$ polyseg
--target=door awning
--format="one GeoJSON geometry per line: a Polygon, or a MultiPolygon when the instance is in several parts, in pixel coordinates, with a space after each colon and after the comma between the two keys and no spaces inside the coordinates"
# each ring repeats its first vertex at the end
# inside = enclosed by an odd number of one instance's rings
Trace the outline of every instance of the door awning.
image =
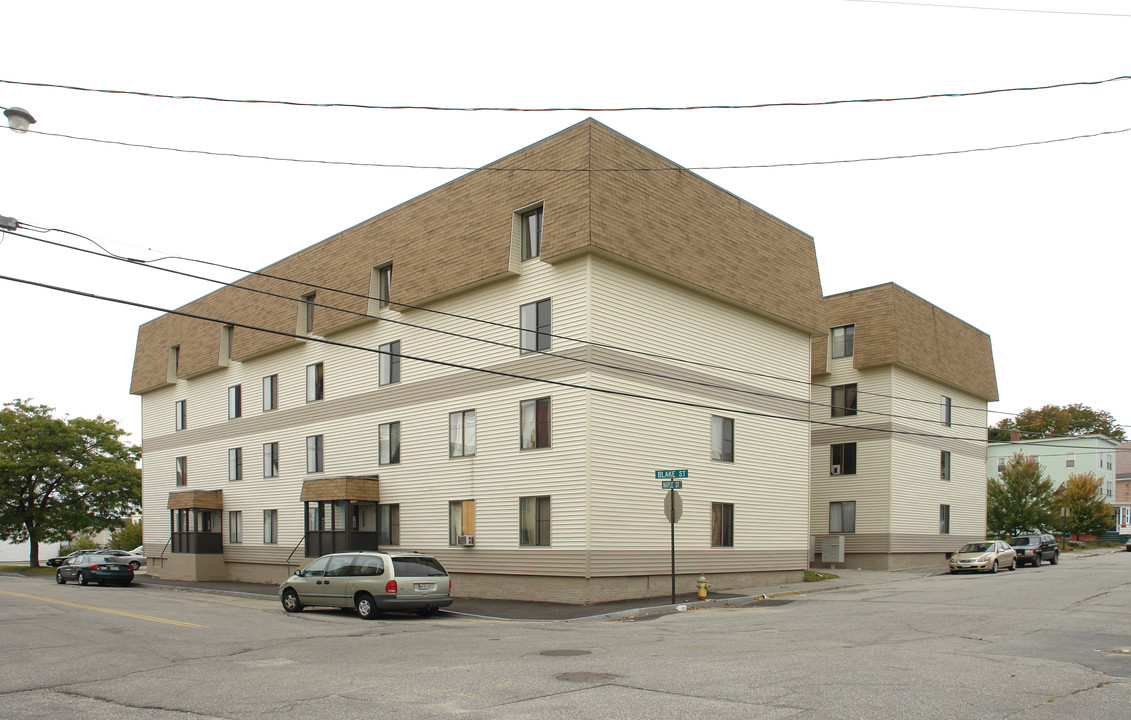
{"type": "Polygon", "coordinates": [[[222,490],[205,491],[201,490],[170,491],[168,502],[168,509],[192,509],[223,510],[223,503],[222,490]]]}
{"type": "Polygon", "coordinates": [[[378,476],[360,476],[356,475],[332,478],[320,478],[304,479],[300,499],[304,502],[335,501],[345,500],[350,501],[364,501],[379,502],[379,489],[378,476]]]}

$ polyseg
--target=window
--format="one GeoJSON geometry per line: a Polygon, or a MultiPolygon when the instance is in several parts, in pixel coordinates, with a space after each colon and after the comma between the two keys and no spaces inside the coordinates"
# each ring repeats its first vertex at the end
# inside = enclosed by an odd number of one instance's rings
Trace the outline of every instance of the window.
{"type": "Polygon", "coordinates": [[[167,364],[167,382],[172,383],[176,383],[179,370],[179,345],[169,348],[167,364]]]}
{"type": "Polygon", "coordinates": [[[831,353],[832,358],[852,357],[854,353],[854,325],[847,325],[839,327],[832,328],[831,333],[832,342],[831,353]]]}
{"type": "Polygon", "coordinates": [[[242,417],[242,385],[237,385],[228,388],[228,419],[235,419],[242,417]]]}
{"type": "Polygon", "coordinates": [[[324,447],[322,434],[314,436],[308,436],[306,440],[307,452],[307,472],[312,473],[323,472],[324,462],[324,447]]]}
{"type": "Polygon", "coordinates": [[[376,269],[377,277],[377,296],[379,309],[389,307],[391,295],[391,263],[376,269]]]}
{"type": "Polygon", "coordinates": [[[399,422],[393,422],[379,425],[379,465],[385,465],[398,464],[400,460],[400,426],[399,422]]]}
{"type": "Polygon", "coordinates": [[[1067,453],[1065,457],[1065,468],[1075,468],[1075,453],[1067,453]]]}
{"type": "Polygon", "coordinates": [[[187,486],[187,456],[175,457],[175,470],[176,486],[187,486]]]}
{"type": "Polygon", "coordinates": [[[831,444],[831,460],[830,475],[852,475],[856,474],[857,468],[857,443],[831,444]]]}
{"type": "Polygon", "coordinates": [[[278,540],[278,514],[276,509],[264,510],[263,519],[263,544],[277,544],[278,540]]]}
{"type": "Polygon", "coordinates": [[[942,481],[950,481],[951,477],[951,451],[942,451],[940,455],[940,477],[942,481]]]}
{"type": "Polygon", "coordinates": [[[950,530],[950,505],[940,505],[939,518],[939,530],[940,534],[949,534],[950,530]]]}
{"type": "Polygon", "coordinates": [[[319,362],[311,365],[308,365],[306,369],[306,398],[307,402],[319,401],[324,399],[324,370],[323,363],[319,362]]]}
{"type": "Polygon", "coordinates": [[[833,386],[831,394],[832,402],[832,417],[855,416],[857,413],[857,384],[846,384],[848,385],[833,386]]]}
{"type": "Polygon", "coordinates": [[[221,365],[229,365],[231,360],[234,334],[234,325],[222,325],[221,330],[220,357],[219,358],[221,365]]]}
{"type": "Polygon", "coordinates": [[[400,380],[400,366],[401,362],[400,353],[400,341],[395,341],[389,344],[379,345],[379,351],[380,355],[379,362],[379,385],[386,385],[398,383],[400,380]]]}
{"type": "Polygon", "coordinates": [[[551,347],[551,302],[549,298],[520,306],[520,348],[522,352],[540,351],[547,350],[551,347]]]}
{"type": "Polygon", "coordinates": [[[231,448],[228,452],[228,469],[229,481],[239,481],[243,479],[242,466],[242,448],[231,448]]]}
{"type": "Polygon", "coordinates": [[[726,462],[733,462],[734,424],[733,419],[717,416],[711,416],[711,459],[726,462]]]}
{"type": "Polygon", "coordinates": [[[952,398],[943,395],[940,402],[941,414],[941,423],[943,426],[950,427],[952,418],[952,398]]]}
{"type": "Polygon", "coordinates": [[[378,506],[378,515],[379,523],[378,528],[380,545],[399,545],[399,504],[383,504],[378,506]]]}
{"type": "Polygon", "coordinates": [[[453,501],[449,503],[449,545],[457,545],[457,538],[462,535],[474,535],[475,523],[475,500],[464,500],[462,501],[453,501]]]}
{"type": "Polygon", "coordinates": [[[449,457],[470,457],[476,455],[476,410],[471,410],[449,413],[449,457]]]}
{"type": "Polygon", "coordinates": [[[1004,471],[1007,462],[1005,457],[997,457],[997,471],[999,474],[1004,471]]]}
{"type": "Polygon", "coordinates": [[[263,411],[268,411],[278,409],[278,374],[264,377],[262,382],[263,392],[263,411]]]}
{"type": "Polygon", "coordinates": [[[187,429],[187,400],[179,400],[175,402],[175,431],[181,431],[187,429]]]}
{"type": "Polygon", "coordinates": [[[838,502],[830,502],[829,509],[829,532],[833,534],[850,533],[855,533],[856,501],[840,501],[838,502]]]}
{"type": "Polygon", "coordinates": [[[543,208],[539,207],[520,215],[522,251],[522,260],[526,260],[540,256],[541,245],[543,208]]]}
{"type": "Polygon", "coordinates": [[[540,496],[538,497],[520,497],[519,518],[520,546],[550,546],[550,496],[540,496]]]}
{"type": "Polygon", "coordinates": [[[301,296],[300,300],[299,317],[299,326],[301,333],[308,334],[312,334],[314,330],[314,314],[316,293],[312,292],[301,296]]]}
{"type": "Polygon", "coordinates": [[[263,477],[279,477],[279,443],[277,442],[263,444],[263,477]]]}
{"type": "Polygon", "coordinates": [[[716,547],[734,547],[733,537],[734,519],[734,505],[729,503],[712,503],[711,510],[711,546],[716,547]]]}
{"type": "Polygon", "coordinates": [[[521,401],[520,406],[520,449],[550,447],[550,397],[545,397],[534,400],[521,401]]]}
{"type": "Polygon", "coordinates": [[[229,511],[229,542],[235,544],[242,543],[242,511],[229,511]]]}

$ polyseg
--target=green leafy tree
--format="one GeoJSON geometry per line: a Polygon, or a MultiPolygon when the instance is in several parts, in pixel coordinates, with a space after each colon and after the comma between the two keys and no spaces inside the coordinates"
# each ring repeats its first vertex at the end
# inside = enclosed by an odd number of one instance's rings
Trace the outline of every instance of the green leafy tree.
{"type": "Polygon", "coordinates": [[[1077,474],[1071,474],[1063,485],[1057,489],[1057,503],[1060,508],[1068,507],[1068,517],[1062,520],[1062,525],[1078,539],[1080,535],[1097,535],[1114,528],[1114,507],[1104,500],[1102,493],[1102,479],[1089,472],[1077,474]]]}
{"type": "Polygon", "coordinates": [[[53,408],[18,399],[0,408],[0,539],[30,543],[29,566],[39,567],[38,542],[67,541],[75,534],[87,530],[120,527],[127,516],[140,505],[141,473],[137,465],[141,449],[121,441],[126,432],[115,422],[101,417],[60,419],[52,416],[53,408]]]}
{"type": "Polygon", "coordinates": [[[142,523],[130,521],[125,525],[117,530],[112,536],[109,546],[113,549],[131,550],[143,544],[143,532],[142,523]]]}
{"type": "Polygon", "coordinates": [[[1026,532],[1045,530],[1051,528],[1055,515],[1055,495],[1051,479],[1043,473],[1043,468],[1035,459],[1018,452],[1009,459],[998,478],[990,478],[987,482],[987,532],[992,536],[1008,536],[1026,532]]]}
{"type": "Polygon", "coordinates": [[[1021,439],[1040,437],[1047,435],[1068,436],[1099,434],[1121,442],[1127,439],[1125,431],[1108,411],[1096,410],[1082,404],[1077,403],[1064,406],[1046,405],[1037,410],[1027,408],[1012,418],[1005,418],[990,429],[989,438],[990,442],[1001,442],[1010,440],[1009,431],[1019,430],[1021,439]]]}

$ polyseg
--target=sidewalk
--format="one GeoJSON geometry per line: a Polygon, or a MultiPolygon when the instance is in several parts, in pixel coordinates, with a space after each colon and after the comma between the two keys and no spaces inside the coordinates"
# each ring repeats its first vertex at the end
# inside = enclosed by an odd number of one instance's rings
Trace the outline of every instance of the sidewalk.
{"type": "MultiPolygon", "coordinates": [[[[718,592],[709,591],[707,601],[699,601],[694,592],[676,593],[676,603],[672,605],[670,594],[654,598],[634,599],[589,605],[582,605],[497,599],[457,598],[444,612],[474,617],[510,620],[551,621],[599,617],[610,618],[650,615],[677,611],[678,607],[742,605],[783,596],[826,591],[855,586],[876,586],[905,579],[946,572],[941,568],[899,572],[856,570],[840,570],[833,572],[839,577],[819,582],[802,582],[735,589],[718,592]]],[[[135,585],[178,591],[231,595],[263,599],[278,599],[277,585],[236,582],[202,582],[167,580],[140,574],[135,577],[135,585]]]]}

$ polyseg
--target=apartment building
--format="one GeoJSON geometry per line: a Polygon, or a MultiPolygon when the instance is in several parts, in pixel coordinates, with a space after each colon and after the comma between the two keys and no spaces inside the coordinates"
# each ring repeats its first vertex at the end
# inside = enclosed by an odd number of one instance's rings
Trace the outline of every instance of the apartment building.
{"type": "Polygon", "coordinates": [[[1090,434],[1082,436],[1037,438],[990,443],[987,450],[987,473],[989,477],[998,477],[1010,458],[1016,453],[1035,458],[1056,488],[1066,482],[1071,475],[1090,472],[1101,481],[1100,492],[1107,502],[1115,502],[1116,488],[1116,463],[1119,452],[1119,443],[1103,435],[1090,434]]]}
{"type": "MultiPolygon", "coordinates": [[[[808,564],[810,480],[811,455],[828,451],[810,441],[810,353],[828,329],[812,238],[592,119],[587,120],[342,232],[140,327],[131,390],[142,397],[145,545],[152,575],[188,579],[278,581],[311,558],[332,550],[392,548],[432,552],[452,571],[455,595],[583,602],[662,595],[670,589],[670,537],[657,470],[683,469],[683,516],[675,526],[676,572],[688,590],[701,572],[718,588],[797,579],[808,564]]],[[[946,386],[962,408],[994,391],[892,365],[888,380],[923,396],[946,386]]],[[[973,500],[955,497],[955,536],[976,534],[973,500]]],[[[955,439],[930,443],[952,449],[965,473],[966,447],[954,429],[955,439]]],[[[890,452],[920,450],[923,443],[884,439],[890,452]]],[[[916,507],[906,533],[918,543],[921,508],[916,507]]],[[[864,495],[859,527],[872,527],[864,495]]],[[[972,422],[976,411],[956,410],[956,417],[972,422]]]]}
{"type": "Polygon", "coordinates": [[[896,284],[884,284],[824,298],[829,331],[811,342],[814,391],[811,462],[812,488],[811,506],[812,556],[817,566],[831,565],[823,555],[827,535],[843,537],[843,561],[850,567],[897,569],[936,564],[965,542],[985,539],[987,403],[998,398],[990,337],[896,284]]]}

